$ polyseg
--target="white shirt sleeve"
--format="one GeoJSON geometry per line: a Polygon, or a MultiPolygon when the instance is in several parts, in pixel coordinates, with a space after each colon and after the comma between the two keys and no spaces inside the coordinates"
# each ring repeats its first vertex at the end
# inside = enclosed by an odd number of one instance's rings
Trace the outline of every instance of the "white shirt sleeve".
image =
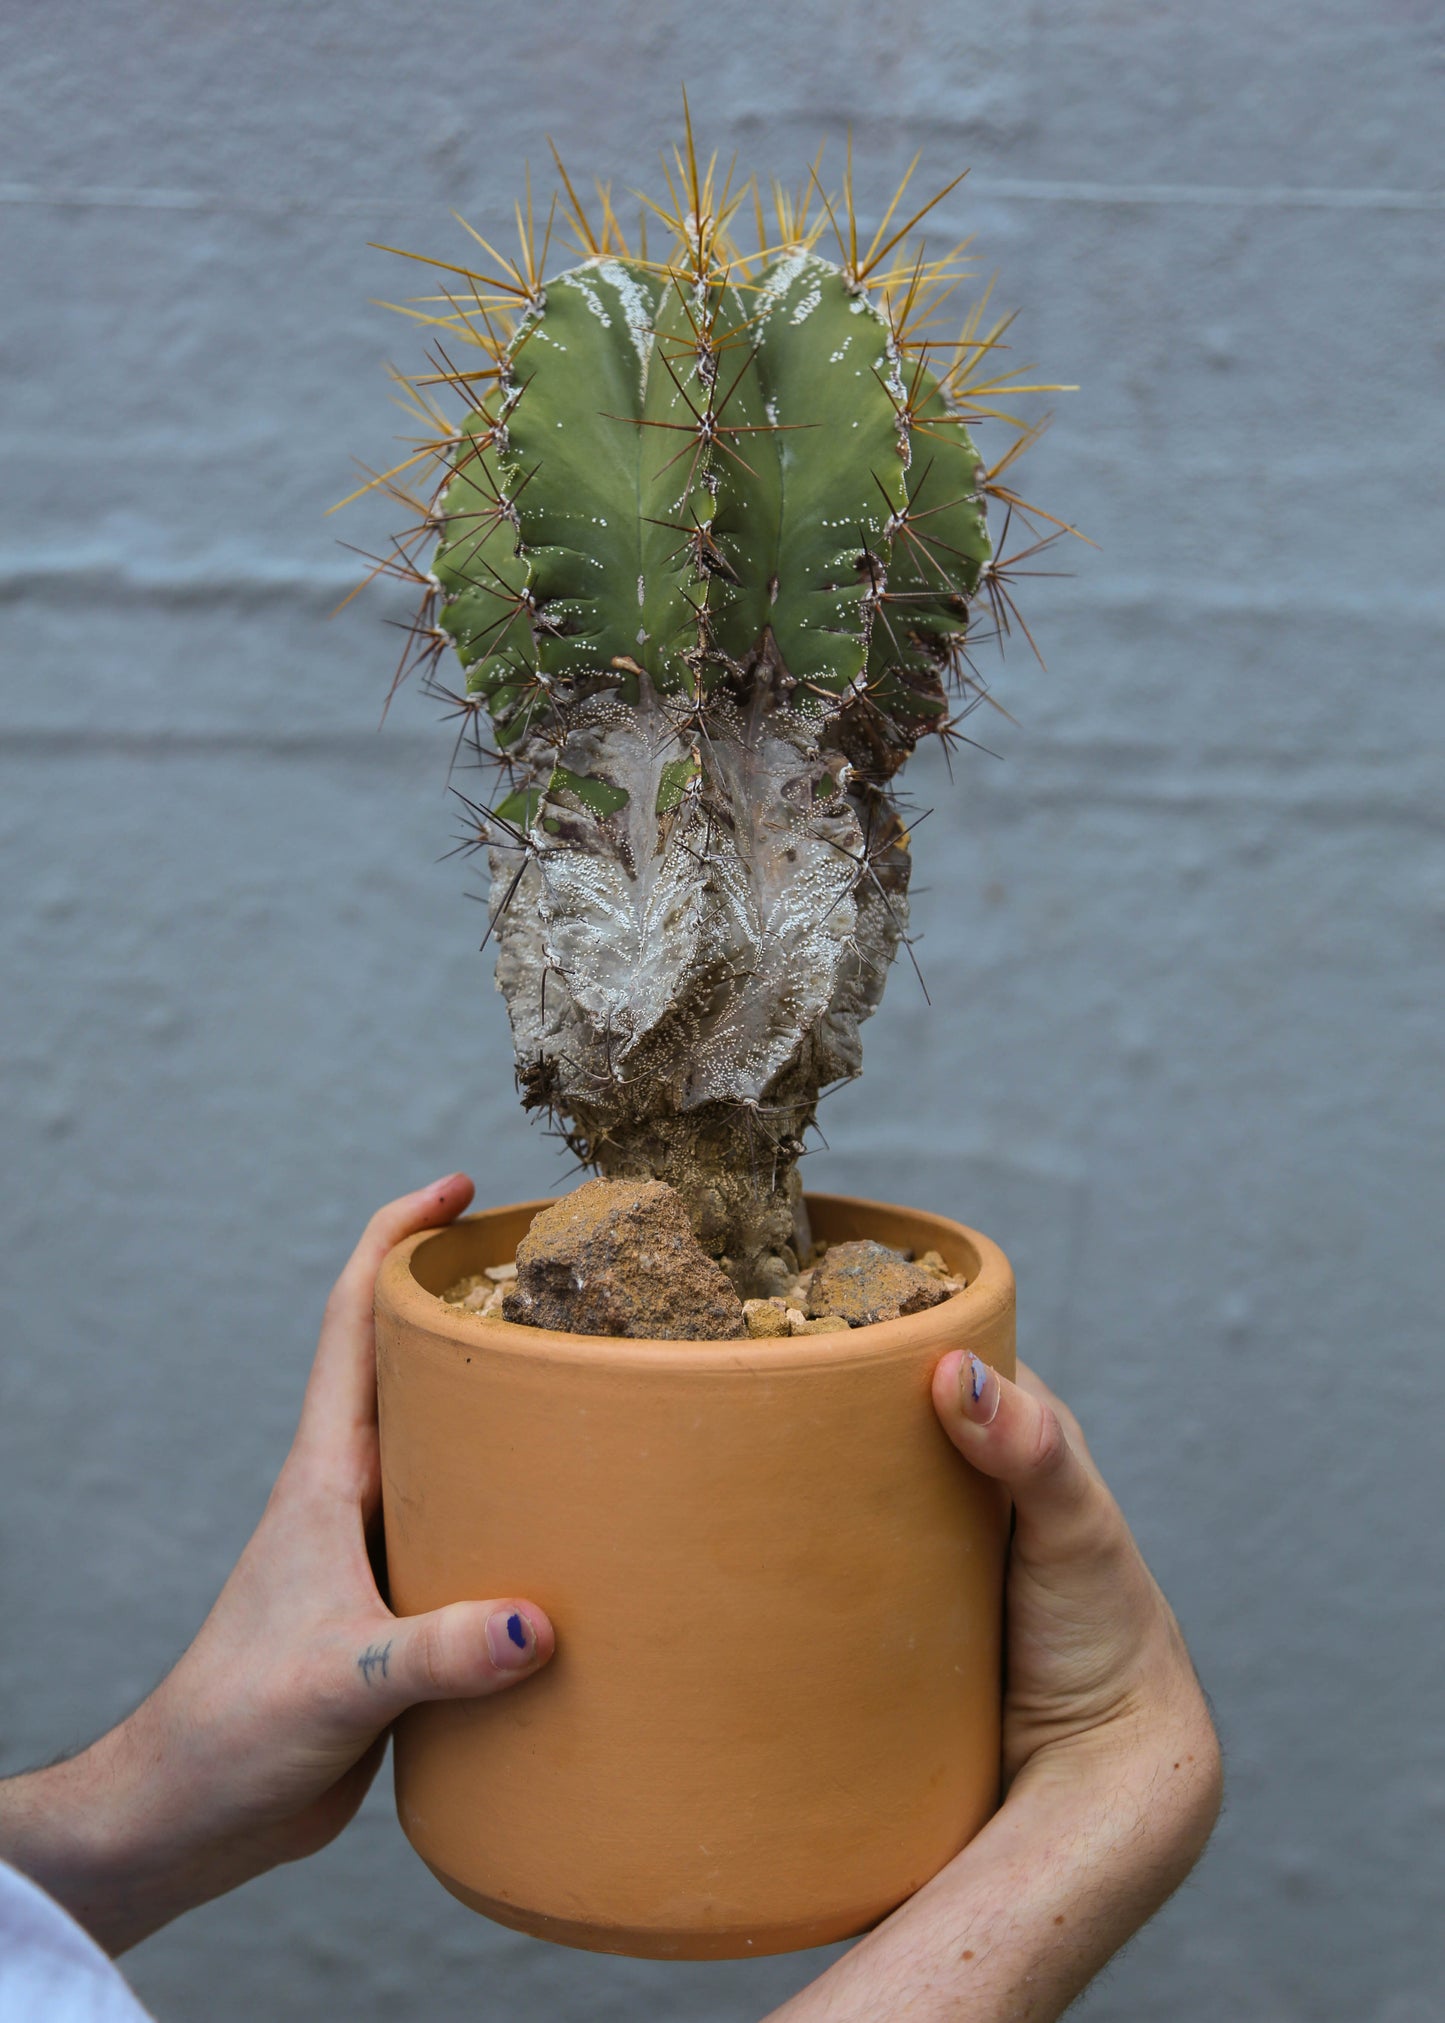
{"type": "Polygon", "coordinates": [[[12,1867],[0,1860],[0,2023],[153,2023],[106,1954],[52,1898],[12,1867]]]}

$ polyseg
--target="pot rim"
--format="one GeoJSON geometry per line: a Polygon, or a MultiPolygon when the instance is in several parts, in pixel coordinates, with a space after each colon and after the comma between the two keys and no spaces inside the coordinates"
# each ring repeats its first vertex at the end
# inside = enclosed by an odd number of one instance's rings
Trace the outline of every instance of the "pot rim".
{"type": "Polygon", "coordinates": [[[376,1281],[376,1304],[424,1334],[463,1348],[484,1345],[489,1354],[528,1360],[664,1369],[672,1365],[698,1371],[726,1368],[767,1373],[825,1362],[832,1364],[886,1359],[905,1349],[918,1349],[921,1338],[936,1340],[941,1350],[967,1341],[998,1312],[1013,1303],[1013,1271],[1003,1250],[980,1231],[935,1213],[847,1195],[809,1193],[808,1206],[914,1218],[970,1245],[980,1266],[963,1290],[922,1312],[864,1326],[799,1337],[668,1340],[576,1334],[489,1319],[449,1306],[419,1282],[411,1267],[416,1251],[453,1229],[530,1211],[534,1215],[560,1196],[496,1206],[407,1237],[387,1254],[376,1281]]]}

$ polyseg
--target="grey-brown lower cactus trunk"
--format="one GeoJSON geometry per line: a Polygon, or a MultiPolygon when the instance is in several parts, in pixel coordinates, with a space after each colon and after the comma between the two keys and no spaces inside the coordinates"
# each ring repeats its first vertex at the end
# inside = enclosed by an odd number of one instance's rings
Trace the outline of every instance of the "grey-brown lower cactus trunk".
{"type": "Polygon", "coordinates": [[[563,1116],[579,1156],[611,1177],[661,1177],[683,1194],[699,1237],[746,1297],[775,1293],[791,1279],[808,1240],[796,1165],[823,1089],[860,1071],[860,1023],[876,1005],[906,921],[907,852],[891,806],[875,787],[839,788],[848,766],[840,750],[821,741],[835,726],[764,700],[761,682],[744,706],[716,701],[709,711],[704,756],[688,790],[662,818],[654,814],[662,772],[678,758],[677,713],[643,681],[635,704],[621,714],[604,705],[569,741],[567,760],[627,788],[629,802],[606,822],[604,849],[592,814],[565,816],[524,852],[493,849],[494,892],[514,891],[499,920],[498,980],[510,1013],[524,1097],[563,1116]]]}
{"type": "Polygon", "coordinates": [[[804,206],[779,199],[777,243],[744,256],[728,232],[735,203],[699,174],[690,149],[678,162],[667,257],[650,261],[625,247],[609,207],[599,236],[572,205],[587,258],[543,284],[525,234],[523,264],[490,276],[449,268],[445,343],[473,346],[463,365],[439,342],[436,373],[467,398],[465,423],[436,446],[445,473],[418,532],[439,537],[418,634],[429,657],[454,644],[467,678],[453,704],[475,731],[486,724],[507,788],[491,807],[468,802],[491,861],[493,927],[525,1104],[550,1111],[582,1160],[608,1175],[664,1178],[682,1193],[700,1237],[746,1297],[773,1292],[792,1278],[807,1237],[796,1165],[824,1088],[860,1072],[860,1024],[876,1006],[907,923],[908,847],[889,784],[922,733],[952,731],[947,688],[971,690],[965,639],[974,594],[1006,600],[984,523],[984,492],[1013,497],[981,467],[965,423],[998,329],[980,338],[975,315],[944,366],[919,334],[956,269],[902,252],[885,227],[862,256],[850,223],[837,266],[817,255],[804,206]]]}

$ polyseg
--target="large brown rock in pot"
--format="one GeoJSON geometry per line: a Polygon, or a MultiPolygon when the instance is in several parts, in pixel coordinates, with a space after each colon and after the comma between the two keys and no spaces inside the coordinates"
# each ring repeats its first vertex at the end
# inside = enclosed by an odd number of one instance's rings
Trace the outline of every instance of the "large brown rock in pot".
{"type": "Polygon", "coordinates": [[[874,1241],[856,1240],[830,1246],[812,1274],[806,1309],[808,1317],[840,1316],[854,1328],[921,1312],[948,1297],[949,1288],[929,1271],[908,1261],[893,1249],[874,1241]]]}
{"type": "Polygon", "coordinates": [[[680,1196],[664,1182],[596,1179],[590,1181],[537,1214],[516,1252],[517,1278],[502,1302],[504,1319],[541,1328],[591,1335],[664,1340],[726,1340],[747,1334],[742,1302],[725,1273],[699,1246],[680,1196]]]}

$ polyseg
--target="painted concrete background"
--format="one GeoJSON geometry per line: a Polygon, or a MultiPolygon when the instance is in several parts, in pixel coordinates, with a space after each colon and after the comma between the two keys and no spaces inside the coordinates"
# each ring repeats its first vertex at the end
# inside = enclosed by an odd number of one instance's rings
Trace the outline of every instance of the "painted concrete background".
{"type": "MultiPolygon", "coordinates": [[[[945,210],[1022,313],[1019,354],[1080,385],[1032,462],[1029,489],[1092,533],[1029,602],[1049,671],[1011,653],[986,756],[916,769],[920,948],[933,1008],[901,966],[867,1038],[867,1078],[829,1104],[814,1179],[939,1207],[988,1227],[1018,1262],[1024,1349],[1075,1404],[1191,1640],[1229,1751],[1229,1810],[1203,1870],[1082,2005],[1096,2023],[1422,2023],[1445,2012],[1438,1889],[1445,1829],[1441,1331],[1442,539],[1440,15],[1426,0],[976,5],[976,1],[497,5],[18,3],[0,15],[0,254],[4,1204],[0,1768],[79,1746],[144,1693],[190,1636],[253,1523],[288,1439],[327,1284],[374,1203],[460,1163],[493,1201],[553,1188],[563,1167],[515,1106],[504,1016],[450,843],[445,731],[415,696],[375,728],[395,649],[387,597],[326,620],[386,513],[321,516],[394,433],[382,366],[419,348],[371,299],[415,287],[368,239],[457,252],[450,205],[494,231],[551,130],[579,169],[637,182],[675,126],[682,77],[715,144],[787,176],[852,123],[866,211],[922,145],[930,178],[974,168],[945,210]]],[[[455,1906],[409,1855],[381,1788],[338,1846],[158,1935],[127,1964],[162,2019],[753,2018],[817,1970],[819,1959],[674,1968],[576,1956],[503,1933],[455,1906]]]]}

